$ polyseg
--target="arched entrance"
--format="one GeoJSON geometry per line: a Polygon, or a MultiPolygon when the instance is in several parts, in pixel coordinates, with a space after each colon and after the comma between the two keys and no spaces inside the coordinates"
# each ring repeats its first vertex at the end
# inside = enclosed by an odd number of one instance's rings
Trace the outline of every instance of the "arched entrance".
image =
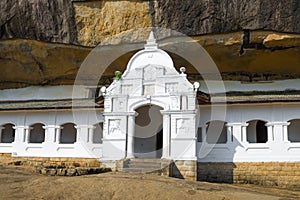
{"type": "Polygon", "coordinates": [[[163,118],[161,112],[162,108],[158,106],[154,105],[146,105],[136,109],[137,116],[135,118],[135,122],[134,145],[134,156],[137,158],[162,158],[162,151],[163,129],[163,124],[162,122],[163,118]]]}

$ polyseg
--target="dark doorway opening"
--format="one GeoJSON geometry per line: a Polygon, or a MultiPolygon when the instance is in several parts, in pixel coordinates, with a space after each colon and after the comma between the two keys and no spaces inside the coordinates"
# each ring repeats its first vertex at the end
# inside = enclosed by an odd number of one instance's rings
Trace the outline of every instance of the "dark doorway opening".
{"type": "Polygon", "coordinates": [[[138,158],[161,158],[162,154],[163,139],[162,116],[160,112],[162,109],[161,107],[153,105],[146,105],[136,109],[137,115],[135,119],[135,124],[134,147],[134,156],[138,158]]]}

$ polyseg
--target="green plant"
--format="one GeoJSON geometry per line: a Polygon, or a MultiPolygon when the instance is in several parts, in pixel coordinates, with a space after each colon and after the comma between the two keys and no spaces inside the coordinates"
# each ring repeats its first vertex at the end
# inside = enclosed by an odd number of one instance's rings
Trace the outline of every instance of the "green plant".
{"type": "Polygon", "coordinates": [[[118,71],[115,71],[115,78],[116,80],[120,80],[122,76],[122,72],[118,71]]]}

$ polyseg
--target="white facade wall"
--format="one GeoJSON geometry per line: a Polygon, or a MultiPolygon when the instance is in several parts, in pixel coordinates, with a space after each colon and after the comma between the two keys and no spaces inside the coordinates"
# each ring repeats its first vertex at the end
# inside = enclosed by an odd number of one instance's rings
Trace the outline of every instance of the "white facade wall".
{"type": "MultiPolygon", "coordinates": [[[[210,106],[200,106],[200,120],[199,125],[202,129],[202,142],[197,142],[197,150],[198,162],[267,162],[278,161],[291,162],[300,161],[300,142],[292,142],[288,140],[289,128],[291,120],[300,118],[300,103],[269,103],[267,104],[250,104],[228,105],[227,104],[225,122],[226,122],[228,138],[226,144],[208,144],[205,139],[206,129],[206,124],[212,120],[223,120],[225,119],[210,119],[210,106]],[[268,141],[265,143],[250,143],[247,139],[247,130],[248,122],[253,120],[261,120],[266,122],[268,137],[268,141]]],[[[294,138],[296,137],[300,137],[300,123],[295,123],[290,131],[294,138]]],[[[254,128],[250,127],[251,133],[254,128]]]]}
{"type": "MultiPolygon", "coordinates": [[[[210,106],[199,106],[200,115],[199,126],[202,133],[202,142],[197,143],[197,151],[198,162],[269,162],[274,161],[295,162],[300,160],[300,142],[289,141],[289,138],[300,138],[300,125],[296,119],[300,119],[300,103],[285,103],[283,104],[275,103],[273,104],[252,104],[228,105],[225,119],[227,131],[227,142],[223,144],[208,144],[205,138],[207,123],[214,120],[224,120],[222,119],[210,119],[210,106]],[[250,143],[247,137],[247,130],[248,122],[253,120],[261,120],[266,122],[268,133],[268,141],[265,143],[250,143]],[[290,132],[293,137],[288,137],[290,132]]],[[[10,153],[14,156],[53,157],[71,157],[102,158],[102,143],[94,142],[92,133],[95,128],[95,124],[103,122],[103,115],[99,112],[99,121],[90,121],[84,124],[76,124],[77,136],[75,144],[61,144],[57,138],[63,124],[70,123],[74,123],[73,117],[71,111],[30,111],[20,112],[1,112],[0,117],[0,125],[4,125],[10,123],[14,125],[15,133],[15,140],[11,143],[0,143],[0,153],[10,153]],[[27,137],[31,124],[41,123],[44,124],[45,134],[45,141],[41,143],[30,143],[27,137]]],[[[174,152],[177,149],[169,149],[174,152]]]]}
{"type": "MultiPolygon", "coordinates": [[[[81,112],[84,123],[74,121],[72,110],[58,111],[51,111],[48,110],[44,111],[20,111],[0,112],[0,127],[8,123],[14,124],[15,134],[14,142],[10,143],[0,143],[0,153],[12,153],[12,156],[45,157],[70,157],[93,158],[100,158],[102,155],[102,143],[97,142],[93,142],[94,132],[96,128],[95,124],[103,122],[103,115],[99,112],[97,113],[98,117],[96,121],[93,117],[89,119],[88,115],[92,116],[94,112],[81,110],[81,112]],[[29,136],[33,124],[42,123],[45,134],[45,138],[43,142],[39,143],[30,143],[29,136]],[[63,144],[60,139],[60,134],[65,124],[68,124],[68,129],[70,129],[70,125],[74,124],[74,128],[76,129],[76,138],[74,143],[69,143],[63,144]]],[[[4,134],[4,130],[2,127],[1,130],[4,134]]],[[[68,136],[66,138],[68,141],[68,136]]]]}

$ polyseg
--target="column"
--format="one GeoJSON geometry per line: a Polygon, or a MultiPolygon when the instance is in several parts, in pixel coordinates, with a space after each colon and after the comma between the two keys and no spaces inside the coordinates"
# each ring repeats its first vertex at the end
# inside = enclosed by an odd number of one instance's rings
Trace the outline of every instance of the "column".
{"type": "Polygon", "coordinates": [[[90,125],[79,125],[74,127],[77,129],[77,135],[76,142],[81,142],[86,143],[90,142],[91,144],[92,140],[92,131],[89,130],[94,128],[94,126],[90,125]]]}
{"type": "Polygon", "coordinates": [[[288,139],[288,127],[290,124],[290,122],[286,122],[288,123],[283,124],[283,141],[286,142],[290,142],[288,139]]]}
{"type": "Polygon", "coordinates": [[[247,143],[248,142],[247,139],[247,126],[250,124],[246,123],[244,124],[242,124],[242,141],[243,143],[247,143]]]}
{"type": "Polygon", "coordinates": [[[30,136],[30,130],[32,130],[32,128],[27,126],[28,127],[24,128],[25,134],[24,133],[25,136],[24,141],[25,143],[29,143],[30,141],[29,142],[30,136]]]}
{"type": "Polygon", "coordinates": [[[59,144],[60,142],[60,140],[61,130],[64,128],[59,126],[59,128],[56,128],[55,135],[55,143],[59,144]]]}
{"type": "Polygon", "coordinates": [[[134,140],[135,124],[135,115],[128,115],[128,124],[127,141],[127,153],[126,157],[129,158],[134,158],[134,140]]]}
{"type": "Polygon", "coordinates": [[[24,126],[15,126],[13,127],[15,130],[15,141],[13,142],[19,143],[17,142],[23,143],[24,137],[25,137],[24,134],[24,126]]]}
{"type": "Polygon", "coordinates": [[[81,130],[83,129],[79,126],[74,125],[76,126],[74,126],[76,130],[76,139],[75,143],[76,143],[80,142],[81,138],[82,131],[83,132],[85,132],[81,130]]]}
{"type": "Polygon", "coordinates": [[[268,123],[266,124],[267,128],[267,132],[268,140],[267,142],[273,142],[274,141],[273,132],[273,124],[272,123],[268,123]]]}
{"type": "Polygon", "coordinates": [[[164,114],[163,117],[163,145],[162,154],[162,158],[169,158],[170,156],[170,115],[168,114],[164,114]]]}
{"type": "Polygon", "coordinates": [[[16,129],[15,130],[15,139],[13,143],[12,142],[13,148],[12,156],[25,156],[26,154],[26,150],[28,143],[29,130],[29,126],[16,126],[12,128],[16,129]]]}
{"type": "Polygon", "coordinates": [[[232,134],[233,128],[233,126],[227,125],[226,124],[227,130],[227,143],[226,141],[227,144],[233,142],[232,138],[233,136],[232,137],[233,132],[232,134]]]}
{"type": "Polygon", "coordinates": [[[202,134],[202,143],[206,142],[206,133],[207,125],[203,125],[201,128],[202,134]]]}
{"type": "Polygon", "coordinates": [[[0,144],[2,141],[2,132],[4,128],[5,130],[5,127],[0,126],[0,144]]]}
{"type": "Polygon", "coordinates": [[[240,123],[228,123],[226,124],[227,128],[227,143],[233,141],[231,142],[236,142],[240,143],[242,140],[242,124],[240,123]]]}
{"type": "Polygon", "coordinates": [[[271,123],[267,123],[268,129],[268,137],[269,137],[272,139],[268,141],[273,141],[277,143],[286,142],[288,142],[288,133],[287,126],[290,124],[287,122],[273,122],[271,123]],[[269,128],[270,130],[270,135],[269,132],[269,128]]]}
{"type": "Polygon", "coordinates": [[[96,128],[95,126],[89,126],[88,131],[88,143],[93,143],[93,138],[94,132],[96,128]]]}
{"type": "Polygon", "coordinates": [[[56,141],[56,129],[58,129],[61,127],[59,126],[50,125],[46,126],[43,126],[43,127],[45,130],[45,142],[51,143],[55,143],[56,141]]]}

